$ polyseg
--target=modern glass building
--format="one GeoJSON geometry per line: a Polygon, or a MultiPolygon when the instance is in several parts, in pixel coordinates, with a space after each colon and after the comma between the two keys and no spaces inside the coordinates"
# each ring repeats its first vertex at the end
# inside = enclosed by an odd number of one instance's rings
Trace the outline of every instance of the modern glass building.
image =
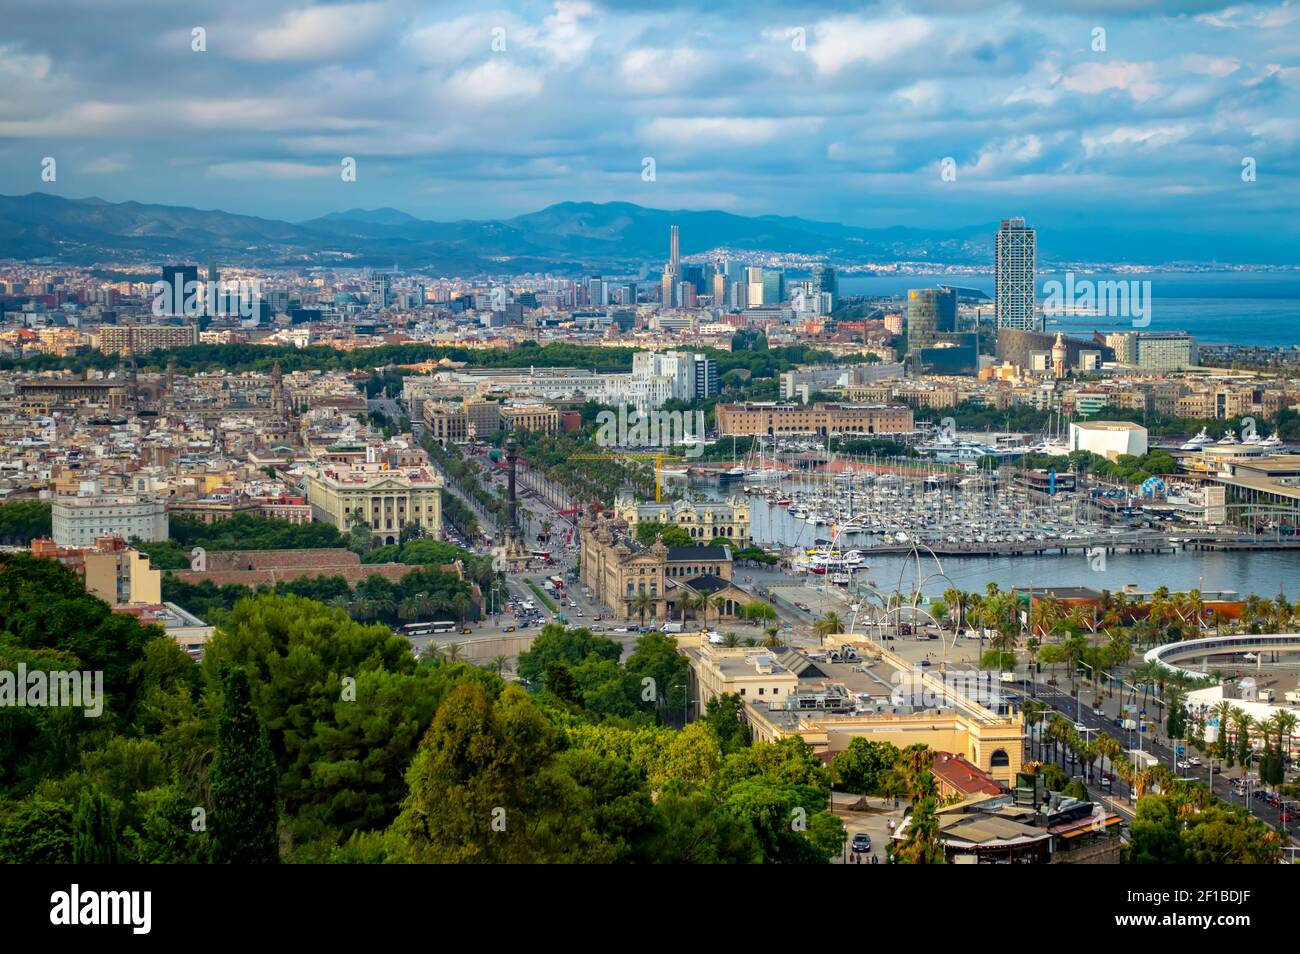
{"type": "Polygon", "coordinates": [[[956,332],[957,296],[955,290],[948,288],[909,289],[908,296],[908,346],[910,351],[929,346],[939,341],[941,335],[956,332]]]}
{"type": "Polygon", "coordinates": [[[1026,226],[1024,218],[1003,219],[996,237],[995,288],[995,303],[997,326],[1025,330],[1039,330],[1035,315],[1036,247],[1036,231],[1026,226]]]}

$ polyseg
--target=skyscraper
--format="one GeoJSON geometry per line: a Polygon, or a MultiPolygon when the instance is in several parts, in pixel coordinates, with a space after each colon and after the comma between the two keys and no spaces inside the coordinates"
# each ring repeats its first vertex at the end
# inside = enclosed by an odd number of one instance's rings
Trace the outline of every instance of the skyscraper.
{"type": "Polygon", "coordinates": [[[999,329],[1003,327],[1035,331],[1038,327],[1035,315],[1036,247],[1036,234],[1034,229],[1027,227],[1022,217],[1003,220],[996,236],[995,293],[996,322],[999,329]]]}
{"type": "Polygon", "coordinates": [[[678,288],[679,284],[678,278],[680,270],[678,225],[671,225],[670,230],[670,254],[669,261],[664,271],[661,283],[662,291],[662,299],[664,307],[672,307],[680,304],[678,288]]]}
{"type": "Polygon", "coordinates": [[[785,299],[784,275],[781,271],[767,268],[763,271],[762,284],[762,303],[767,306],[780,305],[785,299]]]}
{"type": "Polygon", "coordinates": [[[830,293],[832,308],[838,300],[838,280],[836,270],[831,266],[822,263],[818,263],[812,267],[812,289],[814,293],[830,293]]]}
{"type": "Polygon", "coordinates": [[[372,270],[369,277],[369,300],[372,307],[379,308],[387,307],[390,302],[391,277],[388,273],[376,270],[372,270]]]}

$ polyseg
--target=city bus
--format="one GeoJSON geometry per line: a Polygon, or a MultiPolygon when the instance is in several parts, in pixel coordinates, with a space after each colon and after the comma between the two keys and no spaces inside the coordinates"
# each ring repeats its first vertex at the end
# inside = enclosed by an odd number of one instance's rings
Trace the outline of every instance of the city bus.
{"type": "Polygon", "coordinates": [[[455,621],[447,620],[443,621],[420,622],[403,625],[398,632],[402,635],[408,637],[428,636],[455,632],[457,625],[455,621]]]}
{"type": "Polygon", "coordinates": [[[553,562],[550,552],[546,550],[529,550],[529,556],[531,559],[538,560],[548,564],[553,562]]]}
{"type": "Polygon", "coordinates": [[[548,580],[557,591],[563,591],[564,587],[564,582],[561,576],[556,575],[548,577],[548,580]]]}

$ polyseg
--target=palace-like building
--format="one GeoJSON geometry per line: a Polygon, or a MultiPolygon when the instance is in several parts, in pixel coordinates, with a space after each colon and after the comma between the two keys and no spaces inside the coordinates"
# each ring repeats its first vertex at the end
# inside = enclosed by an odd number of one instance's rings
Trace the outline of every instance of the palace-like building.
{"type": "Polygon", "coordinates": [[[728,539],[739,549],[751,546],[749,507],[744,497],[734,496],[729,501],[695,501],[683,500],[664,503],[638,502],[628,497],[620,497],[615,502],[614,511],[617,518],[627,523],[634,533],[638,524],[647,521],[676,525],[686,530],[692,538],[705,544],[719,537],[728,539]]]}
{"type": "Polygon", "coordinates": [[[625,519],[599,517],[579,520],[581,579],[598,601],[616,615],[640,619],[639,598],[643,593],[647,600],[645,620],[667,621],[681,619],[683,612],[702,620],[736,619],[744,605],[754,598],[733,582],[732,552],[725,546],[666,547],[660,540],[647,547],[636,542],[634,529],[625,519]],[[709,602],[703,607],[691,608],[686,599],[703,597],[709,602]]]}

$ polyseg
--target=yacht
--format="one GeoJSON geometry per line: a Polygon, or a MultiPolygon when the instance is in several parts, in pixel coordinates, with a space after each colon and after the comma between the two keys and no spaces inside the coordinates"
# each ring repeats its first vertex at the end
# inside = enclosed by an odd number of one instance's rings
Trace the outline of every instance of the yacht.
{"type": "Polygon", "coordinates": [[[1197,434],[1181,445],[1180,449],[1184,451],[1194,451],[1203,449],[1204,446],[1213,442],[1213,440],[1208,434],[1206,428],[1202,428],[1197,434]]]}
{"type": "Polygon", "coordinates": [[[1224,431],[1224,436],[1217,441],[1217,445],[1230,445],[1238,442],[1234,433],[1230,428],[1224,431]]]}

